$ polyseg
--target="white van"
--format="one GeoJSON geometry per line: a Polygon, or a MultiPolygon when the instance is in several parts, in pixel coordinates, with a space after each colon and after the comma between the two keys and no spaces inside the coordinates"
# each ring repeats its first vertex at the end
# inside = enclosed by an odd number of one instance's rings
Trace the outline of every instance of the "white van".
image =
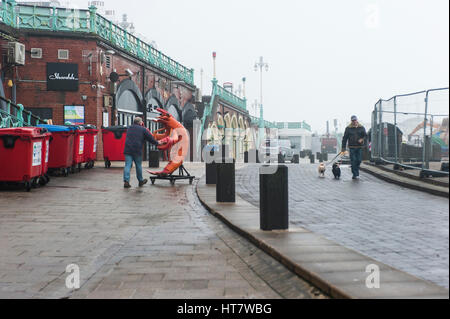
{"type": "Polygon", "coordinates": [[[294,150],[292,149],[290,140],[267,139],[261,144],[260,148],[260,152],[263,154],[268,154],[277,155],[281,154],[284,158],[285,161],[292,161],[295,154],[294,150]]]}

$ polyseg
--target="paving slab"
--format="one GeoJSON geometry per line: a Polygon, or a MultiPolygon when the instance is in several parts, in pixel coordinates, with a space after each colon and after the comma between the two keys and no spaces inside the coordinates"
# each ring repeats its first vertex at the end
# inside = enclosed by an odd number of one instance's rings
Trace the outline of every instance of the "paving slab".
{"type": "MultiPolygon", "coordinates": [[[[132,175],[134,185],[130,190],[123,189],[123,163],[116,162],[110,170],[97,163],[96,168],[65,177],[52,178],[48,187],[37,188],[28,193],[20,189],[0,189],[0,277],[0,298],[77,299],[87,298],[98,299],[148,299],[152,298],[185,299],[217,299],[240,298],[277,299],[282,298],[299,299],[307,298],[324,299],[329,297],[312,285],[300,279],[284,266],[209,214],[199,202],[195,192],[195,186],[185,182],[180,182],[173,186],[164,181],[138,189],[134,171],[132,175]],[[80,289],[66,288],[66,267],[70,264],[77,264],[80,270],[80,289]]],[[[195,175],[204,173],[203,164],[187,163],[187,169],[195,175]]]]}
{"type": "Polygon", "coordinates": [[[211,213],[223,221],[233,229],[247,238],[269,254],[281,262],[298,275],[321,289],[332,297],[361,299],[370,298],[436,298],[449,299],[449,294],[447,289],[384,264],[312,232],[299,227],[286,231],[265,232],[258,229],[259,225],[259,208],[236,196],[236,204],[223,204],[215,202],[215,185],[206,185],[204,177],[197,184],[197,193],[200,200],[211,213]],[[380,272],[380,287],[375,289],[367,286],[367,280],[372,274],[371,270],[375,264],[380,272]],[[239,208],[244,212],[241,218],[234,208],[239,208]]]}
{"type": "MultiPolygon", "coordinates": [[[[449,284],[449,199],[389,183],[362,171],[360,180],[353,181],[350,167],[342,165],[342,180],[335,180],[330,172],[326,171],[326,178],[318,178],[316,165],[311,164],[288,165],[289,169],[289,212],[290,228],[301,227],[383,263],[422,279],[430,281],[447,289],[449,284]]],[[[236,172],[236,191],[240,197],[259,208],[259,166],[250,164],[236,172]]]]}

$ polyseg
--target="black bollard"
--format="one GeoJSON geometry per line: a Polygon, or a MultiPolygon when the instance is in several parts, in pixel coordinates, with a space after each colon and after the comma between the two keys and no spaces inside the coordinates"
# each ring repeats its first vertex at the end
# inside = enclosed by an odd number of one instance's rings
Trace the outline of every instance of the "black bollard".
{"type": "Polygon", "coordinates": [[[322,158],[322,154],[319,152],[317,152],[316,156],[317,160],[321,163],[323,161],[322,158]]]}
{"type": "Polygon", "coordinates": [[[156,150],[150,150],[149,153],[149,168],[159,168],[160,164],[160,151],[156,150]]]}
{"type": "Polygon", "coordinates": [[[244,163],[249,163],[249,153],[250,152],[246,151],[244,153],[244,163]]]}
{"type": "Polygon", "coordinates": [[[247,152],[245,152],[244,159],[245,159],[245,163],[260,163],[259,157],[259,153],[258,150],[254,149],[251,149],[247,152]]]}
{"type": "Polygon", "coordinates": [[[207,163],[206,166],[206,185],[216,185],[217,181],[217,165],[214,160],[212,163],[207,163]]]}
{"type": "Polygon", "coordinates": [[[315,157],[312,153],[310,156],[310,162],[311,164],[315,164],[315,157]]]}
{"type": "Polygon", "coordinates": [[[254,155],[251,156],[254,156],[252,160],[252,163],[259,163],[257,164],[261,163],[259,156],[259,150],[254,149],[253,151],[252,149],[252,151],[254,155]],[[256,162],[253,162],[254,159],[256,159],[256,162]]]}
{"type": "Polygon", "coordinates": [[[289,229],[289,200],[288,177],[288,167],[285,165],[279,165],[276,173],[272,174],[267,171],[267,166],[263,166],[260,170],[260,227],[262,231],[285,230],[289,229]]]}
{"type": "Polygon", "coordinates": [[[322,153],[322,161],[327,162],[328,162],[328,153],[324,152],[326,153],[322,153]]]}
{"type": "Polygon", "coordinates": [[[292,163],[297,164],[301,163],[300,162],[300,158],[299,154],[295,154],[293,157],[292,163]]]}
{"type": "Polygon", "coordinates": [[[231,156],[229,156],[230,152],[230,149],[228,145],[224,145],[224,144],[220,146],[220,153],[222,158],[222,162],[225,162],[223,161],[231,156]]]}
{"type": "Polygon", "coordinates": [[[217,167],[216,201],[219,203],[235,203],[235,163],[233,159],[228,159],[223,163],[218,163],[217,167]]]}

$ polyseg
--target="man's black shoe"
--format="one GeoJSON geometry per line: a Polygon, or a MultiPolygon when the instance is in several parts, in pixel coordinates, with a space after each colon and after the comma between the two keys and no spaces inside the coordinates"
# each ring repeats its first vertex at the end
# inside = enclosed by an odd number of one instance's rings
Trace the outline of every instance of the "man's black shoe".
{"type": "Polygon", "coordinates": [[[129,182],[124,182],[124,188],[131,188],[131,184],[130,186],[129,182]]]}
{"type": "Polygon", "coordinates": [[[146,179],[142,180],[144,181],[139,182],[139,187],[142,187],[148,183],[148,180],[146,179]]]}

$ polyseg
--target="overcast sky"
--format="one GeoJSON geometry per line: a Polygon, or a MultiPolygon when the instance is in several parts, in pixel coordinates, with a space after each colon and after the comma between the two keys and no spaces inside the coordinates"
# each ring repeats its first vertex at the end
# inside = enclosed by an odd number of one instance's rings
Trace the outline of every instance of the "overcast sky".
{"type": "MultiPolygon", "coordinates": [[[[254,71],[254,65],[261,55],[270,66],[269,71],[263,74],[263,92],[265,119],[271,121],[305,121],[313,126],[313,130],[321,132],[325,130],[327,120],[339,119],[340,123],[346,125],[352,114],[358,115],[363,122],[369,123],[374,105],[379,98],[389,98],[393,95],[431,88],[449,86],[449,0],[334,0],[303,1],[295,0],[152,0],[148,1],[128,0],[105,0],[106,6],[117,11],[119,17],[126,12],[139,33],[156,42],[159,50],[186,66],[195,69],[195,85],[201,86],[200,69],[204,70],[204,94],[209,96],[211,89],[210,83],[213,73],[212,52],[217,51],[217,76],[219,83],[233,82],[236,89],[244,76],[247,80],[246,94],[249,108],[260,95],[259,84],[259,73],[254,71]]],[[[77,0],[78,5],[86,7],[87,1],[77,0]]]]}

